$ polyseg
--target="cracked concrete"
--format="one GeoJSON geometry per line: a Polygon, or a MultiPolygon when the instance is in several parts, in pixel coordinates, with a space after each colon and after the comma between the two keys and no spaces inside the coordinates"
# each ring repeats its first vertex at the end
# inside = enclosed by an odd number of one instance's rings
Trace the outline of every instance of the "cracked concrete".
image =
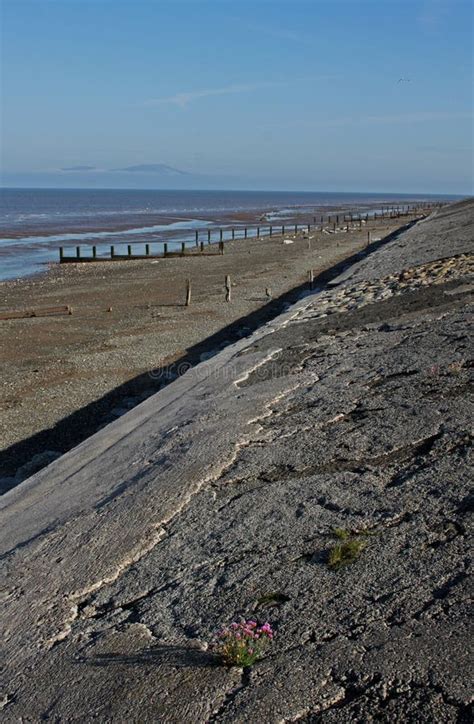
{"type": "Polygon", "coordinates": [[[0,542],[4,575],[2,586],[3,669],[0,701],[4,721],[243,722],[363,722],[374,721],[467,722],[470,716],[469,655],[467,648],[472,416],[472,357],[468,321],[472,306],[472,257],[474,201],[446,207],[345,271],[333,288],[307,297],[249,338],[223,350],[4,496],[0,503],[0,542]],[[238,617],[251,615],[272,622],[278,634],[269,652],[251,671],[221,667],[209,647],[217,627],[238,617]],[[335,527],[370,534],[358,561],[336,572],[326,566],[335,527]]]}

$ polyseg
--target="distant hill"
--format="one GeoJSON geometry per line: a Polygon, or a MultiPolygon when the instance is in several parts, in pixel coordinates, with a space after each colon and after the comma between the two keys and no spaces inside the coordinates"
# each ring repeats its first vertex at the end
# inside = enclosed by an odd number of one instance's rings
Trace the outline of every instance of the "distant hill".
{"type": "Polygon", "coordinates": [[[134,165],[122,168],[114,169],[114,171],[125,172],[129,172],[150,173],[166,175],[168,176],[173,175],[190,175],[186,172],[160,163],[151,163],[149,164],[144,164],[134,165]]]}

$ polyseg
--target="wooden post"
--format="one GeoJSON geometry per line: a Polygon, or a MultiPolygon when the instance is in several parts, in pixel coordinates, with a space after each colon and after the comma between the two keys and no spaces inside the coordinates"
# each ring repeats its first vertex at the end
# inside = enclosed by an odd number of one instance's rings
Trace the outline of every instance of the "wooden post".
{"type": "Polygon", "coordinates": [[[226,298],[226,302],[230,302],[231,300],[231,279],[229,275],[226,275],[225,280],[226,298]]]}
{"type": "Polygon", "coordinates": [[[147,243],[145,246],[145,253],[148,257],[150,253],[150,245],[147,243]]]}
{"type": "Polygon", "coordinates": [[[310,225],[308,222],[307,227],[307,231],[309,235],[310,232],[310,225]]]}
{"type": "Polygon", "coordinates": [[[223,231],[221,227],[220,232],[220,240],[222,243],[223,239],[223,231]]]}
{"type": "Polygon", "coordinates": [[[190,306],[191,300],[191,281],[188,277],[188,279],[186,279],[186,291],[185,306],[190,306]]]}
{"type": "Polygon", "coordinates": [[[236,229],[232,228],[232,240],[236,239],[235,238],[235,230],[236,229]]]}
{"type": "Polygon", "coordinates": [[[298,226],[299,225],[295,224],[295,235],[297,234],[298,230],[298,226]]]}
{"type": "Polygon", "coordinates": [[[200,244],[200,252],[203,252],[204,250],[204,242],[201,241],[200,244]]]}
{"type": "Polygon", "coordinates": [[[271,237],[273,232],[273,228],[270,224],[269,231],[269,236],[271,237]]]}
{"type": "Polygon", "coordinates": [[[112,259],[113,259],[115,255],[114,247],[113,244],[110,248],[110,255],[112,259]]]}
{"type": "Polygon", "coordinates": [[[76,249],[76,258],[79,259],[81,258],[80,251],[80,246],[77,246],[76,249]]]}
{"type": "Polygon", "coordinates": [[[308,273],[309,285],[309,289],[313,291],[314,274],[313,270],[311,269],[308,273]]]}
{"type": "Polygon", "coordinates": [[[257,238],[261,237],[260,236],[260,227],[257,227],[257,238]]]}
{"type": "Polygon", "coordinates": [[[185,242],[182,242],[181,245],[181,254],[184,255],[185,255],[185,242]]]}
{"type": "Polygon", "coordinates": [[[285,234],[285,227],[286,226],[282,225],[282,236],[286,235],[285,234]]]}
{"type": "Polygon", "coordinates": [[[247,227],[245,227],[244,232],[244,238],[247,239],[248,233],[247,227]]]}
{"type": "Polygon", "coordinates": [[[164,257],[166,257],[168,252],[168,244],[166,243],[164,243],[163,248],[163,253],[164,257]]]}
{"type": "Polygon", "coordinates": [[[336,229],[336,224],[334,221],[333,226],[333,230],[335,233],[336,229]]]}
{"type": "Polygon", "coordinates": [[[367,233],[367,246],[369,246],[371,242],[371,233],[369,230],[367,233]]]}
{"type": "Polygon", "coordinates": [[[208,229],[207,234],[208,244],[212,243],[211,242],[211,231],[212,230],[208,229]]]}
{"type": "Polygon", "coordinates": [[[95,260],[97,256],[97,250],[95,244],[92,248],[92,256],[95,260]]]}
{"type": "Polygon", "coordinates": [[[199,231],[197,230],[195,230],[195,243],[197,247],[199,242],[198,236],[199,238],[199,231]]]}
{"type": "Polygon", "coordinates": [[[339,224],[339,215],[336,215],[336,222],[338,226],[339,224]]]}
{"type": "Polygon", "coordinates": [[[59,255],[60,263],[63,262],[64,258],[64,252],[63,247],[60,247],[59,250],[59,255]]]}
{"type": "Polygon", "coordinates": [[[127,245],[127,252],[129,257],[130,257],[132,253],[131,249],[131,245],[127,245]]]}
{"type": "Polygon", "coordinates": [[[224,253],[224,243],[225,242],[221,241],[219,243],[219,251],[222,256],[224,253]]]}
{"type": "Polygon", "coordinates": [[[312,239],[308,238],[308,250],[311,250],[311,240],[312,239]]]}

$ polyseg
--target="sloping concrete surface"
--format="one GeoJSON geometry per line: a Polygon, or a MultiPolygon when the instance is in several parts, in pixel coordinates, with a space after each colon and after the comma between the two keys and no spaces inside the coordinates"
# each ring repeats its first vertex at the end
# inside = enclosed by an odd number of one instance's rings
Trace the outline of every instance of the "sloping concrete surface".
{"type": "Polygon", "coordinates": [[[468,639],[469,490],[472,405],[469,396],[472,365],[468,314],[472,310],[474,201],[445,207],[347,270],[332,288],[307,297],[268,325],[200,365],[0,499],[0,544],[2,560],[3,671],[0,704],[4,721],[251,722],[468,721],[470,701],[468,639]],[[269,654],[249,671],[221,667],[207,646],[217,628],[241,615],[271,620],[278,634],[269,654]],[[326,565],[335,527],[366,535],[368,545],[356,562],[336,572],[326,565]]]}

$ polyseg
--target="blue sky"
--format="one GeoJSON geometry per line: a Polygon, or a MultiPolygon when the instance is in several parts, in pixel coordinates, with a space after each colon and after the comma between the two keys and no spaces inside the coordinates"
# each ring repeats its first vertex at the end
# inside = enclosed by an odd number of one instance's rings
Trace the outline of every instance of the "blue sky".
{"type": "Polygon", "coordinates": [[[472,133],[473,109],[472,2],[462,0],[172,0],[3,0],[2,159],[4,185],[241,188],[472,193],[472,133]],[[187,177],[149,171],[116,171],[141,164],[163,164],[189,172],[187,177]],[[60,171],[74,166],[91,166],[91,170],[60,171]]]}

